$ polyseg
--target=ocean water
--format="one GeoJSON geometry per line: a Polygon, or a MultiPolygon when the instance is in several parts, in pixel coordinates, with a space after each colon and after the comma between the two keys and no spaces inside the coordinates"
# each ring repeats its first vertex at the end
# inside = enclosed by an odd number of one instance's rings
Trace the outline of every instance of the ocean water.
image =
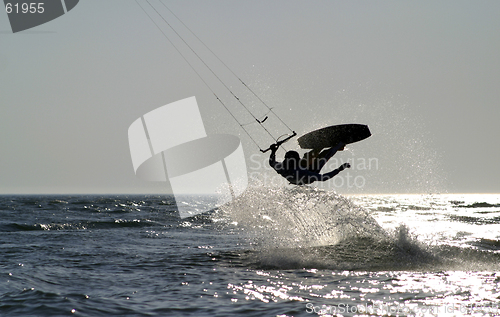
{"type": "MultiPolygon", "coordinates": [[[[445,194],[433,195],[369,195],[345,197],[334,193],[305,187],[292,189],[262,188],[249,190],[235,202],[194,218],[180,219],[176,212],[173,198],[168,196],[0,196],[0,316],[361,316],[500,316],[500,195],[445,194]]],[[[203,204],[203,197],[191,197],[181,203],[196,205],[203,204]]]]}

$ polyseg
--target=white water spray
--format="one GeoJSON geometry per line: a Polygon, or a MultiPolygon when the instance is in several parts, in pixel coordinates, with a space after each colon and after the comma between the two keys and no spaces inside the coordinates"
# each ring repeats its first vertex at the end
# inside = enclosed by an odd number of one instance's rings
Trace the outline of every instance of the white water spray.
{"type": "Polygon", "coordinates": [[[346,240],[356,238],[367,238],[380,239],[387,236],[385,232],[369,214],[366,210],[356,206],[348,199],[340,195],[311,187],[296,187],[292,189],[280,188],[260,188],[249,189],[233,203],[223,206],[220,210],[221,215],[234,225],[239,232],[244,234],[247,239],[263,248],[298,248],[318,246],[334,245],[346,240]]]}

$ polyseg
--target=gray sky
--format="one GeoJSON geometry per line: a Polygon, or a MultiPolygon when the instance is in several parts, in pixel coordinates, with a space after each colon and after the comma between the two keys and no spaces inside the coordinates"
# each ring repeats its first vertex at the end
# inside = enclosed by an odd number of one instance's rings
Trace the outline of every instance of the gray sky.
{"type": "MultiPolygon", "coordinates": [[[[339,193],[371,193],[500,192],[500,149],[496,139],[500,134],[500,1],[221,1],[164,1],[167,5],[290,126],[301,134],[320,127],[343,123],[368,123],[373,135],[370,139],[349,146],[347,151],[336,156],[337,161],[350,159],[359,166],[348,171],[362,186],[348,186],[346,174],[342,185],[335,188],[339,193]],[[361,166],[371,158],[373,165],[361,166]]],[[[196,95],[208,133],[238,134],[242,139],[250,173],[274,176],[273,172],[260,167],[267,159],[247,137],[134,0],[82,0],[73,10],[56,20],[23,32],[12,34],[6,13],[0,13],[0,193],[163,193],[168,191],[166,184],[145,182],[135,178],[128,147],[127,130],[131,123],[142,115],[163,105],[196,95]]],[[[270,120],[269,128],[278,135],[286,132],[276,121],[270,120]]],[[[270,141],[257,130],[255,136],[264,148],[270,141]]],[[[239,92],[238,82],[228,76],[228,83],[239,92]]],[[[214,67],[225,79],[228,73],[219,65],[214,67]]],[[[180,24],[165,12],[165,17],[180,28],[180,24]]],[[[180,32],[188,40],[193,38],[184,28],[180,32]]],[[[149,0],[161,9],[158,0],[149,0]]],[[[288,150],[297,145],[290,141],[288,150]]],[[[212,61],[205,50],[202,54],[212,61]]]]}

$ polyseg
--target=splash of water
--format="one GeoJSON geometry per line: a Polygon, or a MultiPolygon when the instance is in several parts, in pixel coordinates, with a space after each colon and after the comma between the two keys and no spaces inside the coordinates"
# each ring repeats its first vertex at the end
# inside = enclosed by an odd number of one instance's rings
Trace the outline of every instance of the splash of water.
{"type": "Polygon", "coordinates": [[[386,236],[385,232],[369,214],[366,210],[356,206],[348,199],[338,194],[311,187],[296,187],[291,189],[258,187],[249,189],[233,203],[221,207],[220,213],[234,225],[240,233],[245,233],[246,237],[261,248],[297,248],[332,245],[354,238],[366,238],[379,239],[386,236]]]}
{"type": "Polygon", "coordinates": [[[311,187],[279,188],[267,188],[261,187],[250,189],[231,204],[224,206],[211,217],[224,220],[218,223],[225,223],[223,230],[227,233],[228,225],[238,239],[243,249],[219,254],[220,259],[230,265],[237,265],[262,269],[299,269],[303,268],[345,270],[391,271],[396,270],[424,271],[435,270],[498,270],[500,254],[467,248],[428,245],[418,240],[418,236],[403,224],[391,231],[385,231],[369,214],[367,210],[354,204],[351,200],[335,193],[311,187]]]}

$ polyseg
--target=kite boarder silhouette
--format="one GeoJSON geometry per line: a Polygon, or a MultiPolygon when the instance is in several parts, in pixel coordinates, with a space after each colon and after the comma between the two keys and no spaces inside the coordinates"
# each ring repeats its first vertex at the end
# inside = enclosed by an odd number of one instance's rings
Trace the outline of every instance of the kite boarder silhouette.
{"type": "Polygon", "coordinates": [[[306,153],[301,160],[298,152],[294,151],[288,151],[285,155],[284,161],[280,163],[276,161],[276,152],[281,144],[279,142],[270,146],[271,152],[269,160],[269,164],[275,171],[286,179],[292,184],[299,185],[305,185],[310,184],[316,181],[325,181],[332,178],[345,169],[350,167],[350,163],[344,163],[336,169],[328,173],[320,174],[321,170],[331,157],[335,155],[337,151],[341,151],[344,150],[345,144],[341,142],[335,146],[324,150],[323,151],[315,149],[306,153]]]}

